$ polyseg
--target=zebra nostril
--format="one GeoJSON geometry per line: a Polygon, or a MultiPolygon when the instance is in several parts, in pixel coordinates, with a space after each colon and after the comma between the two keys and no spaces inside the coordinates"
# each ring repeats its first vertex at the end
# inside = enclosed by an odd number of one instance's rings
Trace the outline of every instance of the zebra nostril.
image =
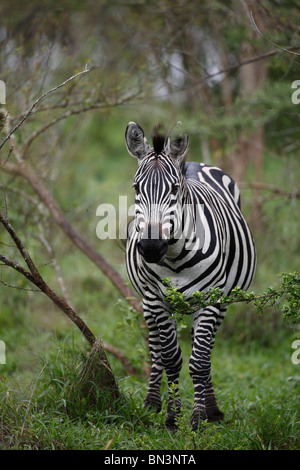
{"type": "Polygon", "coordinates": [[[159,241],[161,242],[159,248],[159,252],[161,256],[164,256],[166,253],[168,248],[168,244],[167,241],[163,240],[159,241]]]}

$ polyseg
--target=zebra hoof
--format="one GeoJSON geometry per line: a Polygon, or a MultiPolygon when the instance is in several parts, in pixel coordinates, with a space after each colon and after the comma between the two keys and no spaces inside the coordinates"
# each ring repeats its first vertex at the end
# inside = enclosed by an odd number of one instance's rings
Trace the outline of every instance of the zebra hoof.
{"type": "Polygon", "coordinates": [[[201,406],[201,409],[197,407],[198,408],[194,409],[192,414],[191,419],[192,430],[196,432],[201,430],[201,422],[207,420],[206,411],[201,406]]]}
{"type": "Polygon", "coordinates": [[[181,404],[180,400],[175,401],[171,400],[170,400],[168,404],[167,414],[166,421],[166,427],[171,431],[175,431],[178,427],[178,418],[180,417],[181,413],[181,404]]]}
{"type": "Polygon", "coordinates": [[[166,422],[165,423],[168,430],[172,432],[176,431],[176,430],[178,427],[178,419],[180,415],[180,413],[176,413],[172,411],[168,413],[167,414],[166,422]]]}
{"type": "Polygon", "coordinates": [[[213,406],[213,407],[206,408],[206,410],[207,420],[210,422],[218,422],[224,419],[224,414],[217,406],[213,406]]]}
{"type": "Polygon", "coordinates": [[[157,412],[155,413],[159,413],[161,410],[162,405],[161,401],[156,400],[156,401],[151,400],[151,399],[146,397],[144,401],[143,408],[149,408],[147,409],[157,412]]]}

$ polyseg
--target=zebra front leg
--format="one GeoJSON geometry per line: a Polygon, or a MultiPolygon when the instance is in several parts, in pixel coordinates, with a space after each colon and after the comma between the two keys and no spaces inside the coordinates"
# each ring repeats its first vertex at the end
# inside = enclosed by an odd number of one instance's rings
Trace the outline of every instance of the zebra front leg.
{"type": "Polygon", "coordinates": [[[194,317],[194,335],[193,348],[189,364],[189,370],[193,381],[194,389],[194,405],[191,420],[193,430],[197,430],[201,421],[207,420],[206,404],[208,404],[208,397],[213,395],[208,395],[210,391],[210,384],[211,362],[210,358],[211,354],[211,342],[216,320],[215,313],[215,309],[211,308],[201,312],[198,316],[194,317]]]}
{"type": "Polygon", "coordinates": [[[179,392],[179,376],[182,366],[182,353],[177,338],[177,334],[175,321],[170,318],[169,313],[165,313],[157,317],[157,324],[159,329],[161,350],[161,360],[166,372],[168,385],[168,404],[166,422],[166,426],[170,429],[174,429],[177,425],[176,421],[180,414],[181,410],[181,402],[179,392]]]}
{"type": "Polygon", "coordinates": [[[161,351],[159,331],[157,327],[156,320],[149,310],[146,303],[144,301],[144,315],[145,319],[149,332],[149,346],[151,361],[151,370],[147,394],[144,400],[144,407],[153,408],[156,412],[160,412],[161,408],[161,396],[160,392],[162,376],[164,367],[163,367],[161,359],[161,351]]]}

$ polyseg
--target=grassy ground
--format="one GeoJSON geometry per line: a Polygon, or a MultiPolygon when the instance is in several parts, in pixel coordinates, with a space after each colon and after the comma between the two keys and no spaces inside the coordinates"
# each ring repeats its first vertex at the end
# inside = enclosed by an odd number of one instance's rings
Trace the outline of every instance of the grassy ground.
{"type": "MultiPolygon", "coordinates": [[[[1,448],[26,449],[103,449],[108,446],[112,449],[134,450],[141,449],[157,450],[162,449],[174,450],[215,449],[299,449],[299,406],[298,402],[299,384],[278,366],[278,370],[271,372],[277,364],[262,355],[253,353],[247,356],[247,361],[242,360],[238,349],[226,361],[223,371],[216,369],[216,388],[219,398],[219,402],[225,412],[226,418],[224,423],[205,425],[202,431],[198,433],[191,432],[189,422],[192,400],[192,390],[188,379],[184,378],[182,382],[182,396],[184,408],[178,431],[171,433],[164,427],[165,409],[157,416],[142,410],[142,398],[145,388],[144,384],[133,379],[124,380],[121,385],[124,395],[123,400],[117,403],[114,410],[102,410],[85,403],[84,399],[70,405],[69,401],[70,390],[74,384],[69,376],[74,376],[74,356],[69,364],[61,362],[44,366],[41,373],[27,389],[27,393],[4,386],[5,397],[2,403],[4,407],[1,413],[1,448]],[[256,375],[258,368],[264,373],[256,375]]],[[[219,347],[219,354],[226,352],[219,347]]]]}
{"type": "MultiPolygon", "coordinates": [[[[82,395],[78,385],[78,373],[87,353],[85,347],[76,331],[69,328],[70,334],[65,335],[63,322],[56,318],[56,326],[50,331],[30,328],[34,338],[30,342],[22,340],[8,356],[7,366],[1,365],[1,396],[0,443],[2,449],[105,449],[139,450],[252,449],[299,449],[300,442],[299,389],[299,366],[291,362],[293,332],[284,328],[276,336],[242,340],[231,335],[229,324],[221,331],[213,353],[213,378],[220,408],[225,412],[225,421],[218,424],[206,424],[199,433],[192,433],[189,422],[193,401],[192,385],[188,372],[188,358],[190,350],[187,332],[182,332],[181,343],[185,359],[181,377],[181,391],[183,410],[176,433],[170,433],[164,426],[166,411],[166,383],[162,388],[164,403],[162,411],[157,415],[143,409],[142,405],[146,387],[146,381],[141,372],[134,377],[128,377],[115,357],[110,358],[121,392],[121,398],[117,403],[107,405],[106,398],[99,385],[96,402],[91,402],[88,397],[82,395]]],[[[133,321],[129,327],[127,317],[126,322],[129,333],[127,346],[123,342],[123,349],[136,364],[145,357],[143,343],[133,321]],[[137,344],[134,350],[131,343],[137,344]]],[[[125,324],[119,312],[120,327],[125,324]]],[[[228,323],[237,321],[229,318],[228,323]]]]}

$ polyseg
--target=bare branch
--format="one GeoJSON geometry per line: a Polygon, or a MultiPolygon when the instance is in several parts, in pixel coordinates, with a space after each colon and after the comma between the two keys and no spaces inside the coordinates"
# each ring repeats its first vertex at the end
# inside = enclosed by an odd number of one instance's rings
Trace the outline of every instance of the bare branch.
{"type": "Polygon", "coordinates": [[[36,106],[41,101],[47,96],[65,85],[74,79],[80,76],[89,72],[90,71],[86,68],[85,70],[78,73],[74,75],[57,86],[49,90],[39,97],[32,105],[26,113],[13,129],[9,132],[9,134],[5,137],[0,145],[0,151],[6,142],[23,123],[28,117],[36,106]]]}
{"type": "Polygon", "coordinates": [[[24,146],[22,154],[24,158],[24,156],[32,142],[44,132],[55,125],[59,122],[66,119],[71,116],[84,113],[92,110],[96,110],[109,108],[121,105],[132,99],[132,96],[120,100],[112,103],[103,102],[105,103],[98,103],[96,102],[89,105],[84,105],[81,107],[74,109],[72,109],[46,123],[33,133],[32,134],[27,141],[24,146]]]}
{"type": "MultiPolygon", "coordinates": [[[[16,244],[23,257],[26,253],[26,258],[30,260],[30,270],[33,272],[28,272],[19,264],[0,254],[0,259],[5,265],[14,269],[21,274],[41,291],[49,297],[52,302],[72,320],[80,330],[91,346],[97,345],[97,340],[91,331],[70,305],[63,299],[58,296],[46,283],[38,271],[35,265],[17,234],[6,217],[0,212],[0,221],[4,227],[16,244]]],[[[118,358],[129,375],[134,375],[135,371],[129,360],[126,357],[120,350],[106,343],[103,343],[102,348],[118,358]]],[[[1,283],[5,284],[1,279],[1,283]]],[[[107,359],[106,362],[108,364],[107,359]]]]}
{"type": "Polygon", "coordinates": [[[41,202],[36,199],[35,199],[24,191],[21,190],[8,185],[0,184],[0,189],[1,189],[6,192],[9,191],[18,195],[22,198],[27,200],[28,201],[33,205],[37,207],[38,207],[40,203],[41,202]]]}
{"type": "Polygon", "coordinates": [[[286,191],[279,188],[273,185],[261,183],[259,182],[250,182],[248,183],[244,182],[240,182],[242,183],[238,183],[238,186],[245,189],[248,188],[250,189],[263,190],[269,191],[292,199],[295,198],[300,198],[300,193],[299,191],[293,192],[286,191]]]}
{"type": "MultiPolygon", "coordinates": [[[[42,279],[40,275],[29,254],[24,246],[7,218],[0,212],[0,221],[3,225],[15,243],[23,258],[29,268],[31,273],[33,277],[36,281],[41,281],[42,279]]],[[[27,274],[26,277],[28,278],[27,274]]],[[[17,269],[16,266],[15,269],[17,269]]]]}
{"type": "MultiPolygon", "coordinates": [[[[223,68],[223,69],[208,75],[205,79],[209,78],[210,79],[215,77],[224,73],[227,73],[249,64],[255,62],[262,60],[280,53],[279,52],[278,50],[271,50],[271,51],[255,56],[249,58],[245,60],[234,65],[223,68]]],[[[296,50],[300,49],[300,46],[294,46],[296,47],[291,46],[291,47],[285,49],[283,48],[281,49],[290,53],[294,50],[296,50]]]]}
{"type": "Polygon", "coordinates": [[[4,264],[5,265],[10,267],[14,269],[20,273],[30,281],[30,282],[35,283],[34,281],[34,277],[31,273],[27,271],[21,266],[17,263],[11,260],[4,256],[5,255],[0,254],[0,262],[1,260],[4,264]]]}
{"type": "Polygon", "coordinates": [[[90,344],[93,345],[96,340],[95,337],[84,322],[71,307],[48,286],[40,274],[30,256],[8,219],[0,212],[0,221],[15,243],[22,256],[26,262],[30,270],[30,273],[17,263],[0,254],[0,260],[6,265],[16,270],[24,276],[35,285],[51,299],[57,306],[61,310],[73,321],[80,330],[90,344]]]}
{"type": "Polygon", "coordinates": [[[224,74],[226,74],[238,69],[251,63],[266,59],[282,52],[283,51],[287,52],[292,53],[292,51],[299,50],[300,46],[293,46],[285,48],[281,48],[281,51],[278,45],[278,49],[272,49],[271,51],[251,57],[243,61],[241,61],[233,65],[228,66],[221,69],[215,72],[206,74],[205,77],[202,77],[198,80],[196,80],[191,83],[173,91],[169,91],[167,95],[184,91],[189,89],[206,81],[224,74]]]}
{"type": "Polygon", "coordinates": [[[128,373],[129,375],[134,376],[135,374],[135,369],[125,355],[118,349],[106,343],[102,343],[102,347],[108,352],[120,360],[124,368],[128,373]]]}
{"type": "Polygon", "coordinates": [[[73,308],[73,306],[68,294],[64,279],[62,273],[61,268],[56,258],[54,248],[50,240],[47,239],[44,233],[44,228],[43,220],[39,220],[39,218],[35,217],[39,229],[39,233],[38,237],[40,241],[47,251],[50,257],[51,263],[53,264],[56,275],[57,280],[63,297],[66,302],[73,308]]]}
{"type": "Polygon", "coordinates": [[[284,52],[286,52],[293,55],[300,56],[300,54],[296,52],[294,52],[295,49],[299,49],[299,47],[294,48],[294,47],[285,48],[281,46],[280,46],[273,41],[262,33],[262,32],[258,27],[254,19],[252,11],[251,10],[248,14],[248,16],[251,22],[253,29],[266,40],[269,42],[278,49],[279,49],[284,52]]]}
{"type": "Polygon", "coordinates": [[[9,284],[1,279],[0,278],[0,283],[5,286],[10,288],[24,291],[29,292],[42,292],[38,289],[35,289],[23,287],[18,286],[9,284]]]}

